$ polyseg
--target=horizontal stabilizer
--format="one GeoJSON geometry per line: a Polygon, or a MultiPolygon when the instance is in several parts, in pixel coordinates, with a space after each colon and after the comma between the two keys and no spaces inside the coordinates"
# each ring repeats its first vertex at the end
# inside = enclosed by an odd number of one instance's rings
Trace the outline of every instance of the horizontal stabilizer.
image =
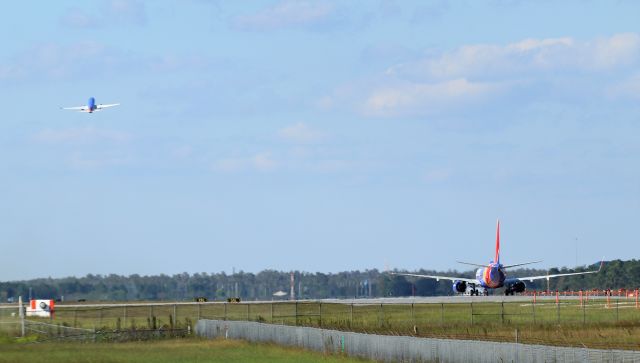
{"type": "Polygon", "coordinates": [[[479,264],[466,262],[460,261],[455,261],[458,263],[462,264],[469,265],[482,268],[487,267],[487,264],[479,264]]]}
{"type": "Polygon", "coordinates": [[[541,260],[537,261],[535,261],[522,263],[518,264],[508,265],[503,266],[503,268],[508,268],[520,266],[532,264],[537,263],[539,263],[543,261],[541,260]]]}

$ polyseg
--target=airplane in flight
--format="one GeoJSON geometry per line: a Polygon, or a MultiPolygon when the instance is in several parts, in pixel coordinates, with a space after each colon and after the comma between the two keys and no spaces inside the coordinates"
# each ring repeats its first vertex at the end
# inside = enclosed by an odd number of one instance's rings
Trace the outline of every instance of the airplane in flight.
{"type": "Polygon", "coordinates": [[[597,273],[602,269],[603,262],[600,263],[600,267],[596,270],[581,272],[554,274],[537,276],[506,278],[506,269],[540,262],[536,261],[510,265],[504,265],[500,263],[500,222],[498,219],[497,227],[495,257],[493,261],[486,265],[457,261],[459,263],[479,267],[476,273],[475,279],[467,278],[444,276],[403,273],[390,273],[396,275],[435,279],[438,281],[442,279],[452,281],[453,285],[452,288],[455,293],[474,295],[478,296],[482,290],[483,295],[488,295],[488,289],[493,289],[505,287],[504,295],[511,295],[524,292],[526,289],[525,281],[533,282],[535,280],[549,279],[564,276],[582,275],[587,274],[597,273]]]}
{"type": "Polygon", "coordinates": [[[93,112],[97,111],[101,111],[101,110],[106,108],[120,105],[119,103],[111,104],[97,104],[95,103],[95,99],[94,97],[90,97],[88,101],[87,105],[83,106],[71,107],[65,107],[61,109],[70,110],[75,110],[79,112],[93,113],[93,112]]]}

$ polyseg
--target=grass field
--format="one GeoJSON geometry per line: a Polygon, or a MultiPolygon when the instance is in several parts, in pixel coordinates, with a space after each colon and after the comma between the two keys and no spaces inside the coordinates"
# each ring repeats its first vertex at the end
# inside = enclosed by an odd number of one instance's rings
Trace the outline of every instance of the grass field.
{"type": "Polygon", "coordinates": [[[510,302],[396,304],[348,304],[309,302],[289,302],[244,304],[214,304],[123,306],[98,308],[90,306],[75,308],[59,307],[54,318],[44,320],[50,323],[95,330],[118,329],[150,329],[192,326],[198,318],[257,321],[278,324],[309,326],[369,333],[502,341],[515,341],[517,332],[518,342],[605,348],[640,349],[640,309],[636,308],[633,300],[615,299],[608,303],[601,299],[593,299],[583,305],[576,300],[566,300],[557,305],[554,301],[522,302],[510,302]]]}
{"type": "Polygon", "coordinates": [[[327,355],[307,351],[264,344],[253,344],[240,341],[221,340],[181,339],[144,342],[112,343],[79,343],[63,342],[31,344],[21,344],[4,342],[0,341],[0,362],[13,363],[20,363],[45,362],[49,363],[64,362],[85,362],[89,363],[114,362],[146,362],[151,363],[180,362],[184,363],[193,362],[203,363],[208,362],[302,362],[325,362],[329,363],[366,362],[369,361],[340,356],[327,355]]]}

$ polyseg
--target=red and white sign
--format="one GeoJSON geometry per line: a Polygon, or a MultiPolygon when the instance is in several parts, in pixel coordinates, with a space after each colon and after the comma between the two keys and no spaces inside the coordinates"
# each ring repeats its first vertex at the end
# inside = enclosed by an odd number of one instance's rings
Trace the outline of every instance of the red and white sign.
{"type": "Polygon", "coordinates": [[[50,317],[54,310],[54,300],[51,299],[47,300],[38,299],[40,300],[30,300],[30,304],[26,310],[26,316],[46,317],[50,317]]]}

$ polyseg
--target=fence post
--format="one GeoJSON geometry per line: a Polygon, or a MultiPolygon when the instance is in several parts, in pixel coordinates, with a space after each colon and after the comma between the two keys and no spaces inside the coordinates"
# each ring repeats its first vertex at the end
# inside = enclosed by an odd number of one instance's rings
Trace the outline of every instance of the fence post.
{"type": "Polygon", "coordinates": [[[384,314],[383,309],[383,305],[381,302],[378,316],[379,318],[379,327],[382,328],[383,324],[384,314]]]}
{"type": "Polygon", "coordinates": [[[471,309],[471,325],[475,324],[474,323],[474,317],[473,306],[473,302],[470,303],[471,309]]]}
{"type": "Polygon", "coordinates": [[[247,321],[251,321],[250,318],[250,305],[249,303],[245,304],[247,305],[247,321]]]}
{"type": "Polygon", "coordinates": [[[103,310],[105,308],[101,307],[99,309],[99,324],[100,328],[102,328],[103,310]]]}
{"type": "Polygon", "coordinates": [[[322,328],[322,302],[319,302],[319,327],[322,328]]]}
{"type": "Polygon", "coordinates": [[[22,296],[19,296],[19,315],[21,322],[21,336],[24,337],[25,335],[25,311],[23,305],[22,296]]]}
{"type": "Polygon", "coordinates": [[[583,320],[583,325],[586,324],[586,313],[585,309],[586,307],[584,303],[582,304],[583,320]]]}
{"type": "Polygon", "coordinates": [[[532,310],[533,322],[535,325],[536,321],[536,310],[535,295],[535,291],[534,293],[534,304],[532,304],[532,310]]]}
{"type": "Polygon", "coordinates": [[[123,312],[123,325],[126,330],[126,328],[127,310],[127,305],[124,305],[123,312]]]}
{"type": "Polygon", "coordinates": [[[273,301],[270,305],[270,322],[273,323],[274,304],[273,301]]]}
{"type": "Polygon", "coordinates": [[[619,320],[619,295],[616,300],[616,322],[620,321],[619,320]]]}
{"type": "Polygon", "coordinates": [[[224,316],[223,320],[225,320],[226,322],[227,318],[227,304],[229,303],[225,302],[224,305],[224,316]]]}
{"type": "Polygon", "coordinates": [[[444,303],[441,303],[441,317],[440,321],[441,319],[441,324],[444,325],[444,303]]]}
{"type": "Polygon", "coordinates": [[[75,308],[74,311],[74,319],[73,326],[76,327],[77,327],[77,308],[75,308]]]}
{"type": "Polygon", "coordinates": [[[177,329],[178,325],[177,306],[175,303],[173,306],[173,313],[174,325],[177,329]]]}
{"type": "Polygon", "coordinates": [[[414,307],[414,303],[412,303],[411,306],[411,314],[412,324],[415,329],[416,323],[415,318],[414,307]]]}
{"type": "Polygon", "coordinates": [[[353,310],[354,308],[353,301],[350,306],[350,314],[349,327],[351,328],[353,324],[353,310]]]}
{"type": "Polygon", "coordinates": [[[504,301],[502,301],[501,304],[501,323],[504,324],[504,301]]]}
{"type": "Polygon", "coordinates": [[[557,323],[560,323],[560,305],[558,300],[558,296],[556,294],[556,299],[557,303],[556,301],[557,319],[557,323]]]}
{"type": "Polygon", "coordinates": [[[197,319],[200,320],[201,318],[201,303],[198,303],[197,315],[197,319]]]}

